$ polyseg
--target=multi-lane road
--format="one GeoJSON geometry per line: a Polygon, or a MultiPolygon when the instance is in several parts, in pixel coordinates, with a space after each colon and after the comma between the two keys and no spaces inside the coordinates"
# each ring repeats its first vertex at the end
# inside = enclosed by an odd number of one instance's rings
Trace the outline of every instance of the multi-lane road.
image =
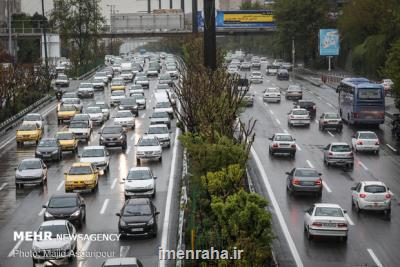
{"type": "MultiPolygon", "coordinates": [[[[33,245],[30,241],[14,241],[13,236],[14,231],[35,231],[43,221],[43,211],[42,206],[52,194],[64,192],[64,171],[73,163],[79,160],[76,155],[64,153],[62,161],[48,163],[49,168],[47,185],[43,187],[25,187],[17,190],[14,183],[15,169],[21,160],[25,158],[34,157],[35,145],[26,145],[21,148],[17,148],[15,140],[15,132],[11,132],[0,138],[0,238],[1,242],[0,251],[0,266],[9,267],[32,266],[32,259],[28,253],[33,245]]],[[[115,241],[94,241],[84,240],[78,241],[78,251],[86,251],[89,257],[78,257],[70,266],[89,267],[101,265],[105,258],[116,257],[138,257],[145,266],[157,266],[159,262],[159,248],[161,244],[165,247],[173,247],[176,234],[177,208],[177,198],[176,194],[182,159],[180,149],[177,145],[175,120],[171,128],[171,148],[163,149],[163,158],[162,162],[143,161],[142,166],[150,166],[157,178],[157,195],[153,201],[160,213],[158,217],[158,234],[156,239],[138,238],[115,241]],[[96,256],[90,252],[103,252],[96,256]],[[174,189],[170,186],[175,183],[174,189]]],[[[82,194],[86,202],[87,217],[86,222],[82,229],[78,229],[79,233],[89,234],[118,233],[118,217],[114,214],[119,212],[124,203],[123,180],[130,168],[136,166],[135,145],[141,135],[147,131],[151,114],[155,105],[154,92],[157,82],[157,78],[150,78],[150,90],[144,90],[147,101],[147,109],[139,111],[139,115],[136,120],[136,129],[128,131],[128,147],[125,152],[118,148],[110,148],[110,171],[105,175],[99,176],[99,190],[94,193],[82,194]]],[[[53,102],[38,112],[45,116],[45,137],[53,137],[57,131],[68,129],[66,125],[57,125],[56,103],[53,102]]],[[[103,91],[95,92],[94,98],[83,99],[84,107],[96,101],[104,101],[109,102],[110,94],[110,87],[103,91]]],[[[79,144],[79,150],[88,145],[98,145],[100,126],[94,129],[89,144],[79,144]]],[[[76,90],[81,81],[73,81],[67,91],[76,90]]],[[[104,125],[113,124],[111,118],[104,125]]],[[[111,111],[111,116],[116,113],[115,109],[111,111]]]]}
{"type": "Polygon", "coordinates": [[[371,129],[377,133],[380,139],[381,149],[380,155],[356,153],[355,158],[355,164],[354,169],[333,168],[326,168],[323,163],[323,147],[332,142],[343,141],[351,143],[351,136],[357,131],[355,127],[344,125],[343,133],[318,131],[318,121],[312,121],[310,128],[287,128],[287,114],[293,107],[293,101],[284,99],[285,90],[289,84],[300,84],[304,89],[302,98],[314,101],[317,107],[317,119],[322,112],[337,112],[337,94],[333,89],[316,87],[304,81],[290,79],[290,81],[278,81],[274,76],[266,76],[263,68],[264,79],[263,84],[252,84],[250,90],[254,95],[254,106],[246,109],[242,116],[242,121],[246,122],[250,118],[258,119],[255,130],[256,136],[249,163],[249,168],[256,190],[270,200],[270,208],[274,218],[274,224],[277,231],[277,238],[275,242],[276,256],[282,266],[397,266],[400,262],[400,255],[397,250],[400,243],[400,210],[397,197],[400,193],[400,159],[397,153],[399,146],[391,137],[389,121],[377,128],[371,129]],[[304,211],[315,202],[336,203],[348,211],[349,235],[347,243],[330,238],[320,238],[309,241],[303,231],[304,219],[304,211]],[[351,208],[351,188],[356,182],[366,180],[379,180],[384,182],[394,194],[391,219],[389,221],[382,213],[366,212],[359,214],[351,208]],[[295,167],[314,167],[321,173],[324,184],[323,194],[321,199],[301,195],[292,197],[286,191],[286,173],[295,167]],[[295,136],[298,147],[296,158],[292,160],[288,157],[271,157],[268,152],[269,137],[278,132],[287,132],[295,136]],[[282,87],[282,103],[264,103],[262,98],[265,87],[282,87]]]}

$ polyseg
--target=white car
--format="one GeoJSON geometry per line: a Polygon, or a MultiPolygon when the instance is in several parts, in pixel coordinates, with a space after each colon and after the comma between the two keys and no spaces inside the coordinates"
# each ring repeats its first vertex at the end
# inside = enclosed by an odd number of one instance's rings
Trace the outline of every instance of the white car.
{"type": "Polygon", "coordinates": [[[95,105],[100,107],[103,114],[103,120],[105,121],[109,119],[110,117],[110,108],[108,104],[103,101],[96,101],[95,105]]]}
{"type": "Polygon", "coordinates": [[[239,70],[237,66],[235,65],[229,65],[227,71],[229,74],[234,74],[239,72],[239,70]]]}
{"type": "Polygon", "coordinates": [[[34,124],[39,126],[39,128],[43,129],[44,125],[44,119],[42,115],[38,113],[29,113],[24,116],[23,121],[24,124],[34,124]]]}
{"type": "Polygon", "coordinates": [[[164,101],[162,102],[157,102],[155,106],[155,111],[160,112],[167,112],[172,120],[173,116],[174,118],[173,109],[170,103],[166,101],[164,103],[164,101]]]}
{"type": "Polygon", "coordinates": [[[171,121],[170,117],[167,112],[160,112],[155,110],[150,118],[150,125],[163,124],[167,125],[167,126],[170,130],[171,126],[171,121]]]}
{"type": "Polygon", "coordinates": [[[76,109],[80,112],[82,112],[83,106],[83,105],[80,99],[78,98],[66,98],[61,101],[61,105],[65,104],[66,105],[71,105],[75,106],[76,109]]]}
{"type": "Polygon", "coordinates": [[[121,90],[116,90],[111,92],[110,100],[110,104],[111,106],[118,105],[122,99],[126,98],[125,91],[121,90]]]}
{"type": "Polygon", "coordinates": [[[257,71],[253,71],[250,76],[250,82],[253,83],[260,84],[258,83],[263,83],[263,77],[261,72],[257,71]]]}
{"type": "Polygon", "coordinates": [[[78,94],[78,97],[93,97],[94,95],[94,91],[93,84],[91,83],[81,83],[79,86],[77,94],[78,94]]]}
{"type": "Polygon", "coordinates": [[[148,78],[143,76],[141,76],[137,77],[139,76],[135,77],[134,84],[137,84],[142,85],[143,88],[145,88],[149,89],[149,80],[148,78]]]}
{"type": "Polygon", "coordinates": [[[123,127],[129,127],[133,129],[135,128],[135,115],[129,110],[122,110],[117,112],[114,118],[114,125],[119,125],[123,127]]]}
{"type": "MultiPolygon", "coordinates": [[[[49,240],[46,238],[33,240],[32,247],[32,257],[34,263],[41,261],[66,258],[70,261],[74,259],[77,249],[77,238],[72,237],[76,234],[76,229],[73,224],[66,220],[49,220],[41,223],[37,232],[39,236],[41,233],[51,233],[49,240]]],[[[41,236],[45,236],[44,234],[41,236]]]]}
{"type": "Polygon", "coordinates": [[[166,73],[169,74],[172,79],[178,79],[178,72],[177,68],[173,66],[168,66],[170,67],[166,67],[166,73]]]}
{"type": "Polygon", "coordinates": [[[108,82],[109,78],[107,74],[107,72],[103,71],[101,72],[96,72],[94,76],[94,79],[101,79],[106,85],[108,82]]]}
{"type": "Polygon", "coordinates": [[[145,135],[141,137],[136,145],[136,155],[137,165],[140,165],[142,159],[156,159],[161,162],[162,160],[162,148],[157,138],[145,135]]]}
{"type": "Polygon", "coordinates": [[[294,108],[296,109],[292,109],[288,114],[288,125],[289,127],[296,126],[305,126],[309,127],[310,125],[310,116],[309,112],[305,109],[299,108],[294,108]]]}
{"type": "Polygon", "coordinates": [[[100,124],[103,123],[103,114],[102,109],[98,106],[90,106],[86,108],[86,113],[89,114],[90,118],[91,121],[96,124],[100,124]]]}
{"type": "Polygon", "coordinates": [[[277,87],[268,87],[264,92],[263,96],[263,100],[266,102],[278,102],[278,104],[281,100],[281,96],[280,89],[277,87]]]}
{"type": "Polygon", "coordinates": [[[295,142],[295,138],[290,134],[284,133],[276,133],[270,138],[271,142],[269,146],[269,151],[270,155],[281,154],[288,154],[293,158],[294,158],[296,153],[297,147],[295,142]]]}
{"type": "Polygon", "coordinates": [[[383,182],[377,181],[362,181],[357,183],[357,185],[351,188],[352,192],[352,205],[356,210],[358,212],[365,210],[384,211],[386,215],[390,216],[391,212],[391,204],[393,193],[389,189],[383,182]]]}
{"type": "Polygon", "coordinates": [[[148,167],[134,167],[129,170],[127,177],[123,179],[124,181],[124,194],[126,199],[130,197],[138,197],[136,196],[143,197],[150,196],[154,198],[156,194],[156,184],[155,180],[157,177],[153,175],[152,170],[148,167]]]}
{"type": "Polygon", "coordinates": [[[129,96],[136,99],[136,104],[138,105],[138,109],[144,110],[145,108],[146,110],[146,97],[145,99],[144,94],[132,94],[129,96]]]}
{"type": "Polygon", "coordinates": [[[379,150],[380,144],[378,136],[374,132],[370,131],[357,131],[355,135],[353,135],[352,140],[352,147],[355,152],[362,151],[371,151],[377,154],[379,153],[379,150]]]}
{"type": "Polygon", "coordinates": [[[104,89],[106,85],[103,80],[104,79],[98,78],[94,78],[92,82],[94,89],[103,90],[104,90],[104,89]]]}
{"type": "Polygon", "coordinates": [[[80,156],[80,162],[88,163],[92,163],[92,164],[97,170],[101,170],[108,173],[109,169],[110,155],[106,148],[103,146],[87,146],[85,147],[84,147],[82,152],[80,156]]]}
{"type": "Polygon", "coordinates": [[[129,90],[129,94],[143,94],[144,96],[144,90],[142,86],[138,84],[135,84],[131,85],[131,86],[129,90]]]}
{"type": "Polygon", "coordinates": [[[59,74],[56,79],[54,83],[55,83],[55,86],[59,86],[61,87],[66,86],[64,87],[69,87],[70,83],[68,78],[67,76],[63,74],[59,74]]]}
{"type": "Polygon", "coordinates": [[[71,121],[69,126],[68,131],[74,133],[75,137],[80,140],[84,139],[87,143],[90,139],[90,137],[92,130],[90,126],[89,122],[83,121],[71,121]]]}
{"type": "Polygon", "coordinates": [[[315,236],[333,236],[340,237],[343,241],[347,241],[348,231],[348,221],[345,215],[346,211],[342,209],[338,204],[316,203],[306,211],[304,217],[304,230],[306,233],[308,239],[311,240],[315,236]]]}
{"type": "Polygon", "coordinates": [[[133,72],[132,74],[132,69],[122,69],[120,76],[126,81],[132,82],[134,77],[133,72]]]}
{"type": "Polygon", "coordinates": [[[171,143],[170,139],[170,132],[166,124],[155,124],[149,126],[149,131],[148,129],[147,135],[152,137],[156,137],[159,141],[162,147],[170,147],[171,143]]]}

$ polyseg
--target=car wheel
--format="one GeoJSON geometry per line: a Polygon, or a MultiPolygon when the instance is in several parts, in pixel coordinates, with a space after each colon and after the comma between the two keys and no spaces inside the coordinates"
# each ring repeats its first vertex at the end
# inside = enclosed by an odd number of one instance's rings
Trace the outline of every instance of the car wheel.
{"type": "Polygon", "coordinates": [[[158,161],[161,162],[162,162],[162,157],[160,157],[158,161]]]}
{"type": "Polygon", "coordinates": [[[74,150],[74,153],[77,154],[78,152],[78,148],[77,146],[74,150]]]}
{"type": "Polygon", "coordinates": [[[352,196],[351,199],[351,205],[353,209],[355,206],[354,201],[352,196]]]}
{"type": "Polygon", "coordinates": [[[386,210],[385,209],[384,213],[386,217],[386,218],[390,220],[391,218],[391,209],[390,208],[386,210]]]}
{"type": "Polygon", "coordinates": [[[355,205],[355,209],[358,214],[361,213],[362,209],[360,208],[358,203],[356,201],[355,205]]]}
{"type": "Polygon", "coordinates": [[[347,234],[346,236],[342,236],[341,239],[342,242],[346,242],[348,238],[347,239],[347,234]]]}
{"type": "Polygon", "coordinates": [[[313,239],[313,235],[311,233],[310,235],[309,228],[307,228],[307,233],[306,231],[307,237],[308,240],[312,240],[313,239]]]}
{"type": "Polygon", "coordinates": [[[138,166],[141,164],[139,157],[136,161],[138,166]]]}
{"type": "Polygon", "coordinates": [[[293,152],[290,154],[290,155],[293,160],[295,158],[295,154],[297,153],[293,152]]]}
{"type": "Polygon", "coordinates": [[[379,150],[376,150],[375,153],[377,155],[379,155],[379,150]]]}
{"type": "Polygon", "coordinates": [[[122,150],[124,150],[124,152],[127,148],[127,143],[125,142],[122,146],[122,150]]]}
{"type": "Polygon", "coordinates": [[[324,125],[323,127],[320,123],[319,128],[319,130],[322,131],[324,131],[324,125]]]}
{"type": "Polygon", "coordinates": [[[317,198],[321,198],[322,196],[322,191],[318,192],[317,191],[316,196],[317,198]]]}

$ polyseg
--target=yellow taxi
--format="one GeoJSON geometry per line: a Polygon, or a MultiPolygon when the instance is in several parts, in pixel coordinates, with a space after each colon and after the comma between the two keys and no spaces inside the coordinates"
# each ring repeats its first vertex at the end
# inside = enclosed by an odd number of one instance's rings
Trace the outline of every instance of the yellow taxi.
{"type": "Polygon", "coordinates": [[[111,83],[111,91],[118,90],[126,90],[124,81],[120,80],[113,80],[111,83]]]}
{"type": "Polygon", "coordinates": [[[90,163],[73,163],[73,164],[68,171],[64,173],[65,177],[65,192],[80,192],[89,191],[94,192],[98,187],[98,172],[94,166],[90,163]]]}
{"type": "Polygon", "coordinates": [[[70,120],[74,115],[79,113],[79,112],[74,105],[60,105],[58,109],[57,114],[58,121],[59,123],[64,121],[66,120],[70,120]]]}
{"type": "Polygon", "coordinates": [[[72,132],[62,131],[56,133],[56,139],[59,141],[62,151],[71,151],[75,153],[78,151],[78,141],[75,136],[72,132]]]}
{"type": "Polygon", "coordinates": [[[29,141],[33,141],[37,144],[43,134],[42,128],[37,124],[33,123],[24,123],[17,129],[16,134],[16,141],[18,146],[22,145],[24,142],[29,141]]]}

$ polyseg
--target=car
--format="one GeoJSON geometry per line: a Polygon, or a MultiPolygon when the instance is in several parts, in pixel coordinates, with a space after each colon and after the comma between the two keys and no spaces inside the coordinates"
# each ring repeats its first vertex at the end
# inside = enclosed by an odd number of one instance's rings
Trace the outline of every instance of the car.
{"type": "Polygon", "coordinates": [[[38,184],[43,185],[47,183],[48,174],[47,176],[48,171],[47,167],[43,160],[39,158],[26,158],[28,159],[23,159],[15,169],[16,173],[15,174],[15,184],[17,188],[26,185],[36,185],[38,184]]]}
{"type": "Polygon", "coordinates": [[[25,141],[26,142],[35,142],[37,145],[42,136],[43,136],[43,132],[42,128],[40,128],[38,124],[24,123],[22,123],[18,128],[16,131],[16,142],[18,147],[23,145],[25,141]]]}
{"type": "Polygon", "coordinates": [[[82,101],[78,98],[67,98],[62,100],[60,105],[72,105],[80,112],[82,112],[83,106],[82,101]]]}
{"type": "Polygon", "coordinates": [[[143,85],[137,84],[132,84],[129,90],[129,94],[131,95],[132,94],[143,94],[144,96],[144,90],[142,86],[143,85]]]}
{"type": "Polygon", "coordinates": [[[79,112],[74,105],[60,105],[60,106],[57,112],[57,119],[59,124],[62,123],[64,123],[66,121],[70,121],[75,115],[79,113],[79,112]]]}
{"type": "Polygon", "coordinates": [[[354,155],[353,153],[350,145],[344,142],[333,142],[325,147],[324,150],[324,164],[328,167],[332,165],[344,165],[350,168],[354,167],[354,155]]]}
{"type": "Polygon", "coordinates": [[[161,124],[166,124],[169,130],[171,127],[171,121],[170,117],[167,112],[163,111],[159,111],[155,110],[152,115],[152,116],[148,117],[150,118],[150,125],[161,124]]]}
{"type": "Polygon", "coordinates": [[[297,145],[296,147],[295,139],[291,134],[285,133],[277,133],[268,139],[272,141],[269,145],[269,151],[270,155],[281,154],[287,154],[294,158],[297,150],[297,145]]]}
{"type": "Polygon", "coordinates": [[[102,124],[103,122],[103,114],[102,109],[98,106],[88,106],[86,109],[86,113],[89,114],[90,118],[90,119],[93,123],[94,124],[102,124]]]}
{"type": "Polygon", "coordinates": [[[174,66],[168,66],[167,65],[166,70],[165,72],[170,75],[171,78],[174,79],[178,79],[179,74],[177,68],[174,66]]]}
{"type": "Polygon", "coordinates": [[[138,259],[133,257],[126,257],[124,258],[110,258],[105,261],[101,266],[104,267],[117,267],[115,266],[122,267],[143,267],[143,266],[142,262],[138,259]]]}
{"type": "Polygon", "coordinates": [[[259,84],[259,83],[263,83],[263,77],[261,72],[259,71],[253,71],[250,76],[250,83],[259,84]]]}
{"type": "Polygon", "coordinates": [[[254,103],[254,94],[250,92],[246,92],[246,93],[243,97],[242,102],[244,106],[248,107],[252,107],[254,103]]]}
{"type": "Polygon", "coordinates": [[[49,199],[46,204],[41,207],[45,209],[44,216],[44,221],[57,220],[67,220],[73,224],[79,227],[83,225],[86,219],[86,205],[84,199],[77,193],[62,193],[60,194],[53,194],[49,199]]]}
{"type": "Polygon", "coordinates": [[[125,91],[119,90],[115,91],[113,91],[111,92],[110,101],[110,105],[113,106],[119,105],[119,104],[121,100],[126,98],[125,91]]]}
{"type": "Polygon", "coordinates": [[[119,217],[118,226],[119,233],[121,237],[132,236],[149,236],[155,238],[157,235],[158,228],[157,225],[157,216],[160,213],[157,211],[155,206],[149,198],[129,198],[124,204],[120,212],[115,214],[119,217]]]}
{"type": "Polygon", "coordinates": [[[75,236],[77,232],[73,224],[66,220],[53,220],[47,221],[41,223],[37,231],[38,236],[43,235],[43,233],[50,233],[50,240],[45,238],[41,239],[34,239],[32,243],[32,258],[34,264],[42,261],[68,259],[69,263],[74,260],[77,250],[77,238],[73,236],[75,236]]]}
{"type": "Polygon", "coordinates": [[[268,102],[278,102],[278,104],[281,100],[281,97],[280,88],[276,87],[268,87],[264,92],[263,97],[263,101],[268,102]]]}
{"type": "MultiPolygon", "coordinates": [[[[97,77],[93,78],[92,83],[94,89],[97,90],[104,90],[106,86],[106,84],[102,78],[95,78],[97,77]]],[[[108,78],[107,79],[108,81],[108,78]]]]}
{"type": "Polygon", "coordinates": [[[78,113],[80,114],[75,114],[72,118],[70,122],[70,124],[76,122],[78,122],[83,121],[88,123],[89,124],[89,128],[92,129],[93,127],[93,123],[90,119],[90,115],[86,113],[78,113]]]}
{"type": "Polygon", "coordinates": [[[158,77],[159,71],[159,69],[158,68],[153,66],[149,66],[149,67],[147,71],[147,77],[158,77]]]}
{"type": "Polygon", "coordinates": [[[298,192],[315,194],[319,199],[322,195],[322,191],[323,187],[322,178],[321,179],[322,174],[318,172],[313,168],[293,168],[290,172],[286,172],[287,175],[286,184],[287,191],[291,194],[298,193],[298,192]]]}
{"type": "Polygon", "coordinates": [[[343,128],[343,124],[342,119],[341,119],[339,114],[338,113],[330,112],[325,112],[321,114],[321,115],[318,122],[319,126],[319,130],[323,131],[326,129],[334,129],[339,132],[341,132],[343,128]]]}
{"type": "Polygon", "coordinates": [[[42,115],[38,113],[28,113],[30,114],[26,114],[23,118],[23,124],[33,124],[37,125],[43,130],[45,122],[45,121],[42,115]]]}
{"type": "Polygon", "coordinates": [[[92,83],[81,83],[79,86],[77,93],[79,98],[88,97],[93,97],[94,95],[94,88],[92,83]]]}
{"type": "Polygon", "coordinates": [[[261,63],[259,59],[252,59],[251,66],[252,69],[256,70],[260,70],[261,68],[261,63]]]}
{"type": "Polygon", "coordinates": [[[159,101],[157,101],[155,107],[154,106],[154,111],[163,112],[167,112],[170,118],[173,119],[174,117],[174,113],[173,108],[168,100],[164,98],[159,101]]]}
{"type": "Polygon", "coordinates": [[[291,71],[293,70],[293,66],[292,63],[288,62],[284,62],[281,64],[281,68],[283,69],[287,69],[285,70],[291,71]]]}
{"type": "Polygon", "coordinates": [[[139,108],[135,97],[127,97],[129,98],[125,98],[121,99],[118,108],[118,110],[128,110],[132,112],[135,116],[138,116],[139,112],[139,108]]]}
{"type": "Polygon", "coordinates": [[[91,136],[92,130],[89,123],[86,121],[72,121],[69,126],[68,131],[69,132],[73,133],[78,140],[84,140],[85,142],[89,142],[91,136]]]}
{"type": "Polygon", "coordinates": [[[114,71],[113,71],[112,67],[105,67],[104,69],[104,73],[105,71],[108,79],[108,81],[111,81],[114,75],[114,71]]]}
{"type": "Polygon", "coordinates": [[[289,85],[286,91],[286,93],[285,97],[287,100],[290,99],[301,100],[303,95],[302,90],[302,88],[298,85],[289,85]]]}
{"type": "Polygon", "coordinates": [[[133,81],[134,75],[132,72],[132,68],[130,68],[124,69],[124,67],[121,71],[121,72],[120,76],[126,81],[131,82],[133,81]]]}
{"type": "Polygon", "coordinates": [[[376,133],[371,131],[357,131],[352,137],[352,149],[356,152],[362,151],[367,152],[372,152],[376,154],[380,153],[379,152],[380,144],[379,139],[376,133]]]}
{"type": "Polygon", "coordinates": [[[276,75],[277,80],[289,80],[289,73],[287,69],[279,69],[276,75]]]}
{"type": "Polygon", "coordinates": [[[340,237],[342,241],[347,241],[348,231],[348,221],[344,214],[348,213],[340,207],[340,206],[336,204],[324,203],[315,204],[305,211],[304,220],[304,230],[309,240],[312,240],[314,236],[331,236],[340,237]]]}
{"type": "Polygon", "coordinates": [[[58,141],[60,144],[62,151],[72,151],[73,153],[77,153],[78,151],[78,141],[74,133],[66,131],[60,131],[56,133],[55,137],[58,141]]]}
{"type": "Polygon", "coordinates": [[[125,91],[126,87],[124,81],[122,80],[118,80],[114,78],[111,82],[111,92],[115,91],[119,91],[120,90],[125,91]]]}
{"type": "Polygon", "coordinates": [[[145,94],[134,93],[129,95],[131,96],[130,97],[137,99],[136,100],[137,106],[138,104],[138,109],[142,110],[146,109],[146,99],[144,95],[145,94]]]}
{"type": "Polygon", "coordinates": [[[359,214],[362,210],[383,211],[387,216],[391,216],[391,206],[392,202],[393,194],[389,189],[383,182],[379,181],[360,181],[355,186],[351,187],[352,195],[352,206],[359,214]]]}
{"type": "Polygon", "coordinates": [[[266,67],[266,75],[269,76],[273,76],[277,75],[278,71],[278,67],[277,67],[270,65],[266,67]]]}
{"type": "Polygon", "coordinates": [[[273,66],[280,67],[281,67],[284,62],[282,59],[275,59],[273,63],[273,66]]]}
{"type": "Polygon", "coordinates": [[[70,85],[70,83],[68,77],[64,74],[58,74],[58,75],[55,81],[55,86],[65,87],[69,87],[70,85]]]}
{"type": "Polygon", "coordinates": [[[62,157],[62,149],[60,144],[58,140],[54,138],[42,138],[39,142],[36,148],[35,152],[35,156],[36,158],[40,158],[44,160],[50,160],[61,161],[62,157]]]}
{"type": "Polygon", "coordinates": [[[156,194],[156,182],[155,180],[157,177],[153,175],[153,173],[149,167],[134,167],[129,170],[126,178],[124,178],[124,191],[125,199],[132,197],[150,197],[154,198],[156,194]]]}
{"type": "Polygon", "coordinates": [[[317,110],[315,102],[314,102],[310,100],[298,100],[297,102],[293,103],[296,108],[300,108],[305,109],[309,112],[311,118],[315,118],[316,114],[316,110],[317,110]]]}
{"type": "Polygon", "coordinates": [[[136,157],[137,165],[141,165],[141,160],[146,159],[156,159],[161,162],[162,160],[162,148],[160,143],[156,137],[144,135],[145,136],[140,137],[136,145],[136,157]]]}
{"type": "Polygon", "coordinates": [[[168,74],[161,74],[158,79],[158,83],[161,84],[166,84],[170,86],[171,88],[174,84],[174,82],[172,80],[170,75],[168,74]]]}
{"type": "Polygon", "coordinates": [[[126,133],[122,127],[120,126],[105,126],[107,127],[103,127],[100,133],[100,136],[99,145],[103,145],[107,147],[112,147],[118,146],[122,147],[123,150],[126,150],[127,146],[127,138],[126,133]]]}
{"type": "Polygon", "coordinates": [[[150,125],[147,134],[147,136],[156,137],[159,141],[162,147],[167,147],[169,148],[171,144],[170,136],[170,132],[167,126],[168,125],[162,124],[152,124],[154,125],[150,125]]]}
{"type": "Polygon", "coordinates": [[[238,66],[233,64],[232,64],[228,66],[227,71],[229,74],[237,74],[239,71],[238,66]]]}
{"type": "Polygon", "coordinates": [[[98,172],[91,162],[79,162],[77,163],[73,163],[69,170],[64,173],[65,177],[65,193],[76,191],[77,192],[83,192],[88,191],[95,192],[98,188],[98,172]]]}
{"type": "Polygon", "coordinates": [[[87,146],[85,147],[84,147],[80,156],[79,155],[80,161],[81,162],[87,162],[92,163],[93,167],[94,167],[99,171],[104,171],[104,173],[109,172],[110,155],[106,148],[103,146],[87,146]]]}
{"type": "Polygon", "coordinates": [[[118,125],[124,127],[129,127],[133,129],[135,129],[135,115],[129,110],[121,110],[117,112],[114,118],[114,125],[118,125]]]}
{"type": "Polygon", "coordinates": [[[305,109],[299,108],[293,108],[288,114],[288,125],[289,127],[298,126],[304,126],[309,127],[310,125],[310,116],[309,112],[305,109]]]}
{"type": "Polygon", "coordinates": [[[110,117],[110,106],[106,103],[103,101],[96,101],[95,106],[96,106],[100,107],[103,115],[103,121],[105,121],[109,119],[110,117]]]}
{"type": "Polygon", "coordinates": [[[245,71],[249,71],[251,70],[251,66],[252,66],[250,62],[242,62],[240,66],[240,70],[245,71]]]}
{"type": "Polygon", "coordinates": [[[149,89],[149,79],[147,77],[143,76],[136,76],[134,82],[134,84],[142,85],[143,88],[149,89]]]}
{"type": "Polygon", "coordinates": [[[94,75],[94,79],[97,79],[103,81],[103,82],[106,86],[109,80],[109,73],[108,75],[107,71],[102,71],[100,72],[96,72],[94,75]]]}

